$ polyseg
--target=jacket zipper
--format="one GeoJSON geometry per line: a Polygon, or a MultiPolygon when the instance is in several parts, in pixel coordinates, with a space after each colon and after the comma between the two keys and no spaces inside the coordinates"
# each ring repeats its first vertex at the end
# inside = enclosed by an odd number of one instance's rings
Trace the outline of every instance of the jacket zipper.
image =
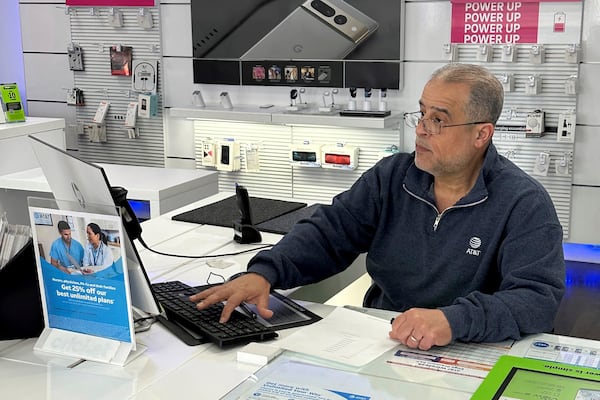
{"type": "Polygon", "coordinates": [[[436,232],[440,222],[444,214],[450,210],[469,207],[477,205],[482,203],[487,200],[488,197],[486,196],[482,199],[472,203],[450,207],[440,213],[436,206],[427,200],[413,193],[407,188],[405,184],[403,184],[403,187],[406,192],[417,199],[427,204],[433,208],[436,213],[436,217],[434,221],[433,227],[433,231],[436,232]]]}

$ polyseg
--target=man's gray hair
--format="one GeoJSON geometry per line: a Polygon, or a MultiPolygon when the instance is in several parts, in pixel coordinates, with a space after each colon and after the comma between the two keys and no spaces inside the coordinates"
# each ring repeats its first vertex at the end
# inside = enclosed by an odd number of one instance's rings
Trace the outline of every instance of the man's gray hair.
{"type": "Polygon", "coordinates": [[[503,88],[498,78],[485,68],[477,65],[456,63],[449,63],[436,70],[431,76],[431,80],[439,80],[449,83],[461,83],[469,85],[470,89],[470,97],[465,104],[465,114],[471,121],[489,121],[495,124],[500,117],[503,108],[504,94],[503,88]]]}

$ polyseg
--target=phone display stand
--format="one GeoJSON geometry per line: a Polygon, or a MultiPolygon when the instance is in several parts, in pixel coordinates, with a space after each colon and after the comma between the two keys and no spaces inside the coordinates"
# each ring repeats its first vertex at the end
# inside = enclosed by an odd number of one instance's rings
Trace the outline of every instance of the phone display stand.
{"type": "Polygon", "coordinates": [[[252,213],[249,195],[247,190],[245,187],[236,184],[236,202],[240,215],[240,219],[233,222],[234,236],[234,240],[239,243],[246,244],[261,242],[262,238],[260,233],[253,223],[252,213]]]}
{"type": "Polygon", "coordinates": [[[234,233],[234,240],[239,243],[244,244],[259,243],[262,239],[261,235],[259,231],[254,225],[241,223],[241,221],[234,221],[233,225],[234,233]]]}

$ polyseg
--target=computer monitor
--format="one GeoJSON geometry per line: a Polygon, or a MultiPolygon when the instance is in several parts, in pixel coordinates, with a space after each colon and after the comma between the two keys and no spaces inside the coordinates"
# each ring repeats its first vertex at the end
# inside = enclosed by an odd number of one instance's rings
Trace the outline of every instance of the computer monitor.
{"type": "Polygon", "coordinates": [[[157,315],[161,312],[159,305],[153,294],[148,277],[140,257],[132,240],[141,230],[135,216],[123,209],[123,205],[117,206],[114,195],[111,191],[111,187],[105,172],[102,167],[85,161],[30,135],[30,143],[53,194],[59,208],[64,204],[66,209],[73,211],[92,212],[119,215],[119,211],[126,211],[121,213],[124,223],[123,242],[126,255],[132,306],[150,315],[157,315]],[[80,208],[73,210],[73,204],[80,208]]]}

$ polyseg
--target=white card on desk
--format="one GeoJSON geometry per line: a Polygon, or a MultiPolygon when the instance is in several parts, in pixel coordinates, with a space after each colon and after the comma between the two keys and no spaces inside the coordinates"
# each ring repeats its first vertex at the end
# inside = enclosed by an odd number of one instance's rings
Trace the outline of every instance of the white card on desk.
{"type": "Polygon", "coordinates": [[[336,308],[333,312],[320,321],[302,328],[277,343],[283,348],[296,352],[326,359],[335,362],[358,367],[363,366],[399,344],[388,337],[390,326],[389,320],[385,320],[363,313],[343,308],[336,308]]]}
{"type": "Polygon", "coordinates": [[[267,364],[278,355],[282,352],[282,349],[276,346],[263,343],[251,342],[237,352],[237,361],[240,362],[262,366],[267,364]]]}

